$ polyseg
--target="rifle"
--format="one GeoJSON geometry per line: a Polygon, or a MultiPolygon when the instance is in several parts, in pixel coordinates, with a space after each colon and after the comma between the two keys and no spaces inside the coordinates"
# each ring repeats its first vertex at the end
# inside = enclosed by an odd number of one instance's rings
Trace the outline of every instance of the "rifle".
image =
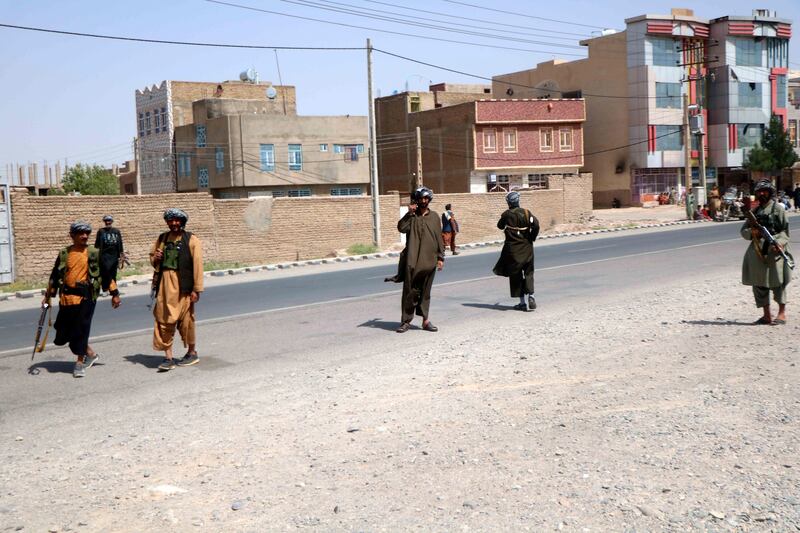
{"type": "Polygon", "coordinates": [[[50,319],[52,307],[50,303],[50,298],[51,285],[48,283],[46,298],[41,307],[41,312],[38,323],[31,359],[32,361],[37,352],[42,353],[45,347],[49,329],[52,324],[50,319]],[[48,322],[43,339],[41,338],[46,317],[48,322]]]}
{"type": "Polygon", "coordinates": [[[128,257],[127,253],[122,253],[119,258],[118,261],[118,268],[123,271],[126,266],[130,266],[131,263],[128,257]]]}
{"type": "MultiPolygon", "coordinates": [[[[157,296],[162,276],[161,267],[161,262],[163,262],[163,255],[162,258],[157,264],[153,265],[154,270],[151,283],[150,302],[147,307],[152,310],[155,300],[157,296]]],[[[156,250],[164,250],[164,243],[161,235],[159,238],[157,245],[156,250]]]]}
{"type": "MultiPolygon", "coordinates": [[[[752,211],[751,211],[748,205],[743,211],[750,225],[751,229],[758,230],[763,238],[764,238],[765,244],[764,248],[759,255],[765,260],[765,257],[768,250],[769,246],[773,246],[792,271],[796,267],[792,257],[784,251],[783,247],[778,243],[766,227],[759,223],[752,211]]],[[[752,245],[756,246],[755,241],[752,245]]],[[[755,251],[758,251],[757,246],[755,251]]]]}

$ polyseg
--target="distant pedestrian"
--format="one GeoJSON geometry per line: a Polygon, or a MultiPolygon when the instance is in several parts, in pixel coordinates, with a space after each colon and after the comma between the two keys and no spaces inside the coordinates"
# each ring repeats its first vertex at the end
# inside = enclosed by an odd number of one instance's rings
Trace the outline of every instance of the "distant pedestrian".
{"type": "Polygon", "coordinates": [[[120,230],[113,226],[114,218],[110,215],[105,215],[102,220],[105,226],[98,230],[95,242],[95,248],[99,249],[100,257],[101,287],[103,292],[108,292],[111,280],[117,281],[117,272],[121,261],[124,256],[124,250],[122,236],[120,230]]]}
{"type": "Polygon", "coordinates": [[[505,242],[499,258],[493,270],[496,275],[509,278],[510,291],[511,297],[519,297],[519,302],[514,308],[522,311],[535,310],[537,306],[534,295],[534,250],[533,243],[537,238],[540,227],[538,219],[528,210],[520,207],[520,195],[516,190],[507,194],[506,199],[509,209],[502,214],[498,222],[497,227],[505,232],[505,242]]]}
{"type": "Polygon", "coordinates": [[[452,209],[452,204],[446,204],[444,213],[442,213],[442,234],[445,250],[449,247],[453,255],[458,255],[459,253],[456,248],[456,235],[459,231],[459,226],[452,209]]]}
{"type": "Polygon", "coordinates": [[[415,314],[423,318],[422,326],[424,330],[434,332],[439,330],[429,321],[429,312],[432,286],[436,270],[441,271],[444,265],[444,247],[442,236],[441,220],[437,214],[429,209],[429,204],[433,198],[433,192],[424,186],[416,189],[408,211],[400,220],[397,226],[400,233],[406,234],[406,256],[403,277],[402,306],[401,326],[395,331],[402,333],[408,331],[415,314]]]}
{"type": "MultiPolygon", "coordinates": [[[[71,351],[77,358],[72,375],[77,378],[85,377],[85,370],[89,368],[98,360],[99,356],[88,343],[96,301],[101,289],[100,264],[100,254],[96,248],[88,244],[91,228],[87,222],[77,221],[70,226],[71,246],[63,248],[59,253],[52,270],[44,302],[60,293],[58,314],[54,326],[56,333],[54,344],[60,346],[68,344],[71,351]]],[[[112,297],[112,308],[119,308],[121,301],[115,281],[111,280],[109,290],[112,297]]]]}
{"type": "Polygon", "coordinates": [[[795,212],[800,210],[800,183],[797,183],[793,192],[793,196],[794,208],[795,212]]]}
{"type": "Polygon", "coordinates": [[[164,218],[170,231],[160,234],[150,253],[151,263],[158,273],[156,298],[153,310],[155,321],[153,340],[154,349],[165,352],[165,358],[159,366],[159,371],[168,371],[176,367],[173,356],[173,341],[176,328],[188,350],[177,366],[189,366],[199,362],[196,346],[195,307],[203,290],[203,269],[202,246],[198,237],[184,230],[189,217],[183,210],[173,208],[165,211],[164,218]]]}

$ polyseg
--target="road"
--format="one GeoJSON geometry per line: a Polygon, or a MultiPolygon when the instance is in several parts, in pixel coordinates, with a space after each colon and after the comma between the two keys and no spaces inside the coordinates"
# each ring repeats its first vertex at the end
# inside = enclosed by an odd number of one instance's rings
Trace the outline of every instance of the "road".
{"type": "MultiPolygon", "coordinates": [[[[383,282],[383,278],[392,273],[392,265],[384,261],[379,264],[369,263],[362,268],[342,268],[287,277],[249,281],[208,287],[198,308],[198,320],[206,321],[354,298],[394,291],[395,287],[383,282]]],[[[584,264],[684,249],[701,248],[705,245],[729,240],[740,241],[738,223],[702,224],[656,231],[599,234],[589,239],[570,239],[539,242],[536,253],[536,269],[540,272],[569,265],[584,264]]],[[[151,316],[146,307],[150,298],[140,292],[136,295],[126,297],[121,308],[113,312],[106,312],[107,303],[101,301],[93,323],[93,332],[96,337],[143,331],[153,326],[151,316]]],[[[490,248],[447,258],[446,268],[436,276],[435,284],[440,285],[492,277],[491,270],[499,252],[499,248],[490,248]]],[[[25,349],[31,345],[32,329],[38,318],[38,308],[0,312],[0,355],[25,349]]],[[[602,285],[602,281],[580,278],[562,288],[573,293],[602,285]]],[[[549,291],[543,290],[540,297],[544,303],[554,295],[549,291]]],[[[732,245],[732,249],[741,252],[741,242],[732,245]]]]}

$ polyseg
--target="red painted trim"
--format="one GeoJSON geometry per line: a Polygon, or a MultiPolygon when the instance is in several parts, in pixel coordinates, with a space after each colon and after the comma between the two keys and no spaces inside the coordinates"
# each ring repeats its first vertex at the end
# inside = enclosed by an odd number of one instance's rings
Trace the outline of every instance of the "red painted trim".
{"type": "Polygon", "coordinates": [[[648,152],[653,154],[656,150],[656,126],[652,125],[648,125],[648,152]]]}
{"type": "Polygon", "coordinates": [[[695,37],[700,37],[707,38],[709,35],[709,30],[708,26],[700,24],[690,24],[694,32],[695,37]]]}
{"type": "Polygon", "coordinates": [[[787,39],[791,38],[792,30],[790,25],[784,24],[778,24],[776,31],[777,37],[787,38],[787,39]]]}
{"type": "Polygon", "coordinates": [[[732,152],[738,149],[738,140],[736,132],[736,124],[728,124],[728,141],[729,151],[732,152]]]}
{"type": "Polygon", "coordinates": [[[666,34],[673,35],[673,24],[670,22],[648,22],[647,27],[647,33],[652,34],[666,34]]]}

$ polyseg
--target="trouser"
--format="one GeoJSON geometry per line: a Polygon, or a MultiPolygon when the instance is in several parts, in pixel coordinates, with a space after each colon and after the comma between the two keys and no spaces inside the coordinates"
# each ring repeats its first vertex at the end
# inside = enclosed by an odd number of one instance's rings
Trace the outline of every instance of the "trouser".
{"type": "Polygon", "coordinates": [[[410,323],[413,319],[415,314],[427,320],[429,315],[431,292],[432,285],[435,274],[435,270],[431,272],[416,273],[413,277],[404,281],[402,296],[402,308],[401,321],[410,323]]]}
{"type": "Polygon", "coordinates": [[[753,286],[752,288],[757,308],[758,307],[764,307],[770,304],[769,295],[772,290],[774,301],[779,304],[787,304],[786,291],[786,285],[780,285],[782,286],[768,288],[766,287],[753,286]]]}
{"type": "Polygon", "coordinates": [[[87,352],[92,320],[96,302],[89,298],[84,298],[79,305],[60,305],[54,327],[57,333],[53,344],[60,346],[68,344],[72,353],[78,356],[84,356],[87,352]]]}
{"type": "Polygon", "coordinates": [[[456,249],[456,243],[455,245],[456,238],[456,234],[455,230],[450,232],[442,232],[442,235],[445,249],[450,248],[453,253],[456,249]]]}
{"type": "Polygon", "coordinates": [[[512,297],[519,297],[525,294],[534,294],[534,271],[533,262],[529,263],[519,271],[509,275],[510,292],[512,297]]]}
{"type": "Polygon", "coordinates": [[[103,291],[108,291],[112,279],[116,281],[119,263],[119,257],[108,254],[104,254],[101,258],[101,286],[103,291]]]}
{"type": "MultiPolygon", "coordinates": [[[[153,346],[155,350],[164,351],[172,347],[176,328],[179,333],[183,342],[184,346],[196,344],[196,331],[194,305],[189,302],[183,310],[176,322],[170,323],[163,323],[156,320],[155,322],[153,338],[153,346]]],[[[189,295],[182,297],[188,300],[189,295]]]]}

